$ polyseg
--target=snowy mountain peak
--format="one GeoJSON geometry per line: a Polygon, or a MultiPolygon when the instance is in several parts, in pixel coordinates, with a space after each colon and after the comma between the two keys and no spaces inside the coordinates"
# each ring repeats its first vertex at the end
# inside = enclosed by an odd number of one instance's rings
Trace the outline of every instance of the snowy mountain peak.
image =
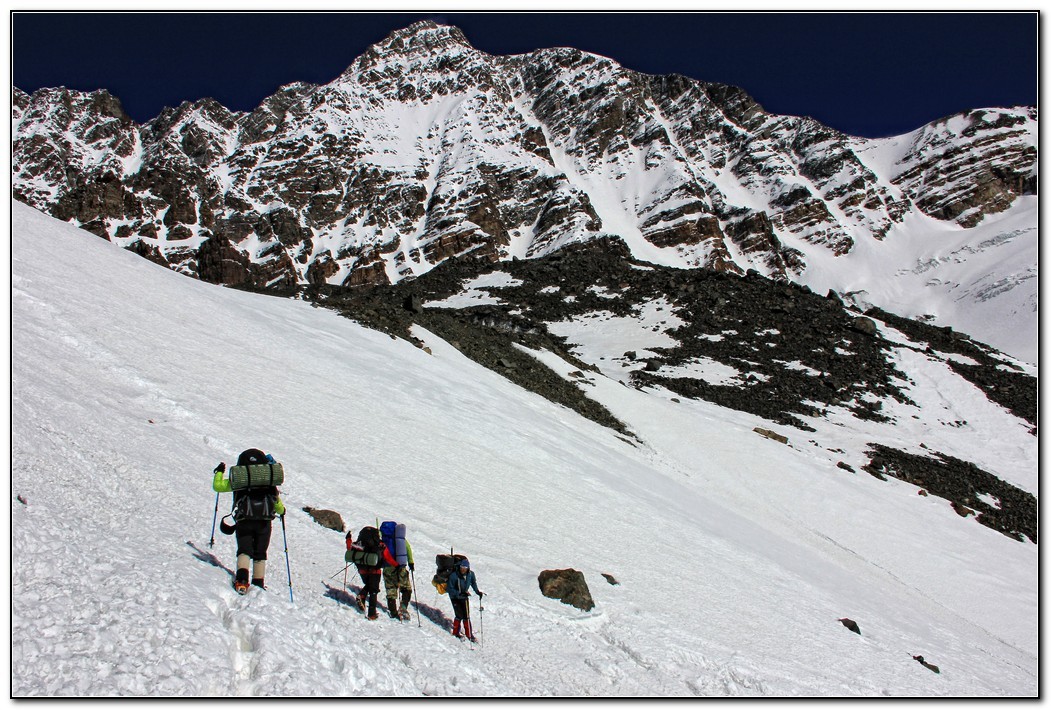
{"type": "MultiPolygon", "coordinates": [[[[972,264],[993,262],[989,245],[1019,241],[996,237],[1014,231],[1019,210],[1026,212],[1024,233],[1035,235],[1035,211],[1027,208],[1037,188],[1037,109],[983,109],[933,124],[905,136],[876,140],[852,138],[810,119],[769,114],[742,89],[675,76],[655,77],[628,70],[610,59],[566,47],[496,58],[472,48],[457,28],[424,21],[393,33],[358,57],[336,81],[324,86],[289,84],[248,114],[234,113],[207,99],[167,110],[141,128],[121,117],[111,101],[57,89],[13,96],[13,179],[16,198],[188,275],[211,281],[262,288],[393,283],[425,273],[450,258],[470,254],[493,261],[541,256],[582,241],[616,236],[640,259],[667,266],[760,274],[861,296],[894,312],[952,320],[953,286],[986,294],[991,267],[967,269],[968,284],[940,278],[948,296],[918,300],[893,283],[950,249],[972,264]]],[[[1035,344],[1035,322],[1026,306],[1012,305],[1013,315],[985,320],[1017,331],[1024,320],[1035,344]]],[[[1025,268],[1002,274],[1026,303],[1036,296],[1025,268]]],[[[999,325],[976,335],[998,344],[999,325]]]]}
{"type": "Polygon", "coordinates": [[[459,28],[424,20],[393,32],[381,41],[371,46],[347,68],[339,80],[351,79],[390,63],[419,62],[433,62],[437,57],[468,53],[479,53],[470,44],[459,28]]]}
{"type": "Polygon", "coordinates": [[[381,42],[372,47],[377,53],[396,52],[413,53],[417,52],[438,53],[447,51],[453,47],[458,47],[474,50],[460,29],[451,25],[441,24],[428,20],[416,22],[401,30],[396,30],[381,42]]]}

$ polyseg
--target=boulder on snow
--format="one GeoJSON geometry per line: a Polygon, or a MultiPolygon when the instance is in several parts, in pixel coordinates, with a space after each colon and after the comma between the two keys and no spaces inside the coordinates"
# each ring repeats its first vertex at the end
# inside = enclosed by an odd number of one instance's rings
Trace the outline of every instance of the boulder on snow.
{"type": "Polygon", "coordinates": [[[848,618],[842,618],[838,619],[846,628],[861,636],[860,628],[856,622],[848,618]]]}
{"type": "Polygon", "coordinates": [[[788,443],[787,437],[767,429],[759,427],[755,427],[753,431],[766,438],[774,440],[784,444],[788,443]]]}
{"type": "Polygon", "coordinates": [[[584,611],[590,611],[595,605],[582,572],[574,569],[564,569],[560,570],[545,570],[541,572],[538,578],[540,589],[544,596],[559,600],[584,611]]]}
{"type": "Polygon", "coordinates": [[[345,532],[345,524],[340,514],[336,511],[314,508],[306,506],[302,509],[309,514],[319,525],[340,532],[345,532]]]}
{"type": "Polygon", "coordinates": [[[616,578],[609,574],[605,573],[601,573],[602,577],[604,577],[609,584],[613,586],[619,586],[619,582],[616,578]]]}

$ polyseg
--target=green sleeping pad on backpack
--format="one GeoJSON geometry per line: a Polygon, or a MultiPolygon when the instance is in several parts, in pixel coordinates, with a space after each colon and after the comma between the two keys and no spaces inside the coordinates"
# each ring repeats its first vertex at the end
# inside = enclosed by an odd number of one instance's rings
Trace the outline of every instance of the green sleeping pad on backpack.
{"type": "Polygon", "coordinates": [[[251,487],[266,486],[277,486],[282,484],[284,479],[283,465],[279,463],[272,464],[254,464],[246,466],[234,466],[229,469],[231,490],[239,490],[251,487]]]}

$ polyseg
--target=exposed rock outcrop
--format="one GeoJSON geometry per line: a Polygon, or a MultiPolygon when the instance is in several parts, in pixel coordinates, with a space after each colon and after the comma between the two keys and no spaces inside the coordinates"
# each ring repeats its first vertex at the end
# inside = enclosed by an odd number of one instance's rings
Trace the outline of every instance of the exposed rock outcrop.
{"type": "Polygon", "coordinates": [[[1037,500],[1033,495],[1010,484],[970,463],[945,454],[935,453],[936,458],[911,454],[878,444],[869,444],[871,461],[863,469],[880,479],[889,476],[908,482],[947,500],[962,517],[974,515],[978,522],[1015,539],[1038,542],[1038,511],[1037,500]]]}
{"type": "Polygon", "coordinates": [[[321,526],[335,531],[342,532],[346,531],[345,523],[341,516],[338,512],[331,510],[314,508],[306,505],[303,510],[307,513],[321,526]]]}

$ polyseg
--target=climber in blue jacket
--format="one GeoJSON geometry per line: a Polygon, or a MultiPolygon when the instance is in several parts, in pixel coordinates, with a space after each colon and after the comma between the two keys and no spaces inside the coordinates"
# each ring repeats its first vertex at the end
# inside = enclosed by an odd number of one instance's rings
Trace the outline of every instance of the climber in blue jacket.
{"type": "Polygon", "coordinates": [[[479,598],[483,598],[483,594],[478,588],[475,572],[471,571],[469,562],[466,558],[461,560],[458,567],[450,574],[447,584],[447,591],[452,603],[455,617],[452,630],[454,636],[461,638],[461,622],[466,636],[471,642],[477,641],[472,631],[468,603],[471,587],[476,592],[479,598]]]}

